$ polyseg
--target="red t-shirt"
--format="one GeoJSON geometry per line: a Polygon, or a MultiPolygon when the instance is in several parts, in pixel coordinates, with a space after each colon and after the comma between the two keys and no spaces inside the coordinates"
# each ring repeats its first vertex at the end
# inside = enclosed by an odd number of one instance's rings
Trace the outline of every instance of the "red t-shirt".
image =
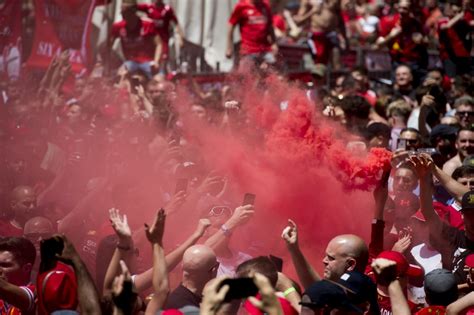
{"type": "Polygon", "coordinates": [[[156,32],[153,22],[141,19],[140,22],[139,31],[135,34],[130,34],[126,28],[127,22],[123,20],[113,24],[112,31],[112,36],[120,38],[123,52],[127,61],[135,61],[140,63],[153,61],[154,58],[156,45],[154,39],[156,32]]]}
{"type": "Polygon", "coordinates": [[[160,36],[163,42],[163,43],[167,45],[170,37],[170,22],[178,23],[177,18],[171,6],[167,5],[162,5],[158,6],[155,4],[138,4],[138,9],[147,13],[148,17],[153,20],[154,26],[156,31],[160,36]]]}
{"type": "Polygon", "coordinates": [[[392,29],[398,25],[401,25],[402,29],[402,33],[388,43],[389,45],[389,52],[392,59],[393,60],[400,63],[419,62],[427,64],[428,58],[426,47],[422,44],[416,44],[413,40],[413,34],[417,33],[424,34],[423,26],[416,18],[407,18],[406,20],[402,21],[399,14],[395,14],[395,15],[383,17],[380,22],[380,35],[385,37],[390,33],[392,29]]]}
{"type": "MultiPolygon", "coordinates": [[[[393,315],[392,311],[390,298],[387,296],[383,296],[378,293],[377,295],[377,299],[381,315],[393,315]]],[[[416,312],[417,310],[417,305],[410,301],[408,301],[408,304],[412,314],[416,312]]]]}
{"type": "Polygon", "coordinates": [[[243,55],[257,53],[262,53],[271,51],[271,44],[268,37],[269,37],[272,27],[272,16],[270,7],[267,2],[262,2],[260,5],[256,6],[249,0],[241,0],[235,7],[229,20],[230,25],[234,25],[239,24],[241,36],[241,49],[240,53],[243,55]]]}
{"type": "Polygon", "coordinates": [[[19,237],[23,236],[23,229],[17,227],[11,224],[11,222],[6,220],[0,220],[0,237],[19,237]]]}
{"type": "Polygon", "coordinates": [[[29,298],[29,305],[28,309],[23,311],[23,312],[19,309],[11,305],[0,299],[0,315],[10,315],[31,314],[35,314],[35,302],[36,298],[35,293],[36,292],[35,287],[33,284],[29,284],[25,286],[21,286],[20,288],[26,292],[29,298]]]}
{"type": "Polygon", "coordinates": [[[466,11],[462,20],[458,22],[450,28],[446,29],[442,29],[440,28],[448,23],[449,19],[445,18],[439,20],[438,24],[439,46],[440,58],[443,60],[458,58],[465,58],[469,57],[472,43],[472,39],[470,35],[471,31],[471,27],[469,24],[474,18],[472,11],[466,11]]]}

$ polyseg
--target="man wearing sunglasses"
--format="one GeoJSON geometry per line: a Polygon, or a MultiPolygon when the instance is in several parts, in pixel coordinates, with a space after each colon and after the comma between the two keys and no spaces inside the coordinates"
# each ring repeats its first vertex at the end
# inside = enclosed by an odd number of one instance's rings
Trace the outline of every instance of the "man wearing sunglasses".
{"type": "Polygon", "coordinates": [[[459,98],[455,101],[454,106],[456,110],[456,116],[459,120],[462,127],[465,128],[469,128],[473,125],[474,121],[474,100],[473,98],[468,96],[464,96],[459,98]]]}
{"type": "Polygon", "coordinates": [[[254,213],[254,205],[246,205],[238,207],[233,210],[218,200],[213,198],[210,206],[203,208],[207,210],[202,215],[211,221],[211,225],[207,231],[209,236],[205,244],[214,250],[218,258],[219,266],[218,275],[226,275],[233,276],[235,273],[235,269],[239,264],[252,258],[250,255],[236,250],[230,247],[230,241],[235,230],[249,221],[254,213]]]}
{"type": "Polygon", "coordinates": [[[458,132],[455,145],[457,150],[457,154],[443,165],[443,171],[451,176],[455,169],[461,166],[465,158],[470,155],[474,154],[474,132],[470,129],[463,128],[458,132]]]}

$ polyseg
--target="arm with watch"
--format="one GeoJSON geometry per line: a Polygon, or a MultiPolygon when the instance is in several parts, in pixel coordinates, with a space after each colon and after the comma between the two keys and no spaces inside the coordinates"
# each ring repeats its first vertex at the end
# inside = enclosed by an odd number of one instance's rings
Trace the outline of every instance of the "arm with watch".
{"type": "Polygon", "coordinates": [[[228,243],[233,232],[236,228],[247,223],[254,214],[254,206],[250,204],[246,205],[240,206],[235,209],[231,217],[221,226],[219,230],[215,233],[207,240],[206,239],[205,245],[215,250],[219,248],[228,243]]]}

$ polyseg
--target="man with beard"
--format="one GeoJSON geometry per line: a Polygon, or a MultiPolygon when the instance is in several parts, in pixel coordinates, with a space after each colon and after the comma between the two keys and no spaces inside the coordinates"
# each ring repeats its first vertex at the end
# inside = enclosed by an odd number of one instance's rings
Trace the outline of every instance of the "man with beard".
{"type": "Polygon", "coordinates": [[[474,154],[474,133],[471,129],[467,129],[463,128],[458,132],[455,144],[457,150],[457,154],[443,165],[443,171],[450,175],[452,174],[455,169],[461,166],[465,158],[469,155],[474,154]]]}

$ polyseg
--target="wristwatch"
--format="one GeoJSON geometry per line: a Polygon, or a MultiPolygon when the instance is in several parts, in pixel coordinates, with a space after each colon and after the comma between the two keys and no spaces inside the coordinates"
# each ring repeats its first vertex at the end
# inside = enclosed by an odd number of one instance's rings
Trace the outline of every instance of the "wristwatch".
{"type": "Polygon", "coordinates": [[[220,226],[222,227],[220,228],[225,236],[230,237],[232,233],[230,229],[224,224],[220,226]]]}

